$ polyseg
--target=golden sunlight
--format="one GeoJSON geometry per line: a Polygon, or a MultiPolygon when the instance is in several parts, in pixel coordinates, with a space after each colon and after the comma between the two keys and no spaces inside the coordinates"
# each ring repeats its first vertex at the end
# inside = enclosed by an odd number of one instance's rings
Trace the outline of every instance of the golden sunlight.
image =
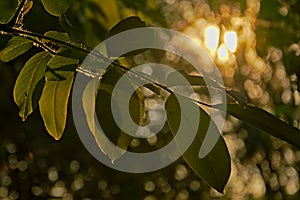
{"type": "Polygon", "coordinates": [[[208,26],[205,30],[205,44],[208,49],[213,53],[216,51],[219,44],[219,38],[220,30],[218,26],[208,26]]]}
{"type": "Polygon", "coordinates": [[[229,58],[229,54],[227,48],[225,44],[221,44],[219,48],[218,49],[218,58],[221,60],[227,60],[229,58]]]}
{"type": "Polygon", "coordinates": [[[233,53],[236,51],[237,45],[237,36],[236,32],[232,31],[227,31],[224,35],[224,41],[229,51],[233,53]]]}

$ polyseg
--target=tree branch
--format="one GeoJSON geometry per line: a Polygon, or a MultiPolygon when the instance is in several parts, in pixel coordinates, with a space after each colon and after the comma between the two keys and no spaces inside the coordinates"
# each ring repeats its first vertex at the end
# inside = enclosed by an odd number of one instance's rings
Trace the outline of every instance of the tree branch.
{"type": "MultiPolygon", "coordinates": [[[[90,50],[86,47],[82,47],[82,45],[78,46],[71,43],[62,41],[37,33],[17,28],[12,27],[7,24],[0,24],[0,31],[4,31],[9,34],[15,35],[29,39],[35,42],[40,45],[44,50],[48,51],[53,54],[57,53],[53,51],[47,45],[45,46],[40,40],[44,39],[50,41],[54,44],[59,45],[70,48],[76,49],[99,58],[103,60],[103,61],[112,65],[119,68],[121,70],[125,72],[129,72],[137,78],[143,81],[151,82],[153,85],[166,91],[171,94],[174,94],[174,91],[173,91],[167,87],[153,80],[148,76],[144,74],[140,74],[140,73],[133,70],[131,70],[115,61],[111,59],[106,57],[102,54],[99,52],[95,52],[90,50]],[[35,37],[37,38],[39,39],[35,39],[35,37]]],[[[180,94],[177,94],[197,104],[212,108],[214,108],[214,105],[207,104],[205,103],[180,94]]],[[[84,74],[88,73],[82,69],[77,69],[77,71],[81,72],[81,70],[84,74]]]]}

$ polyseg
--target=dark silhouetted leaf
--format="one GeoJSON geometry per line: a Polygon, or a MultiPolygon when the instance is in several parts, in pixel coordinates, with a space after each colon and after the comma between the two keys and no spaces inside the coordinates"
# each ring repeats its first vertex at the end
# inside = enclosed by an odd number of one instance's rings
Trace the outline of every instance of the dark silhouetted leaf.
{"type": "Polygon", "coordinates": [[[59,22],[60,26],[64,29],[63,30],[69,33],[72,40],[72,41],[77,42],[82,42],[83,37],[82,30],[79,29],[72,24],[71,23],[68,19],[66,15],[63,15],[59,17],[59,22]]]}
{"type": "Polygon", "coordinates": [[[264,110],[253,106],[248,105],[246,106],[241,106],[237,104],[228,104],[227,107],[227,113],[233,116],[258,129],[271,135],[279,138],[287,142],[295,145],[300,148],[300,130],[287,124],[264,110]]]}
{"type": "MultiPolygon", "coordinates": [[[[196,137],[189,148],[183,155],[183,157],[188,164],[195,173],[211,186],[220,192],[223,192],[224,187],[227,182],[228,181],[231,169],[230,160],[230,156],[226,145],[222,137],[220,136],[217,142],[211,151],[203,158],[198,157],[201,145],[207,133],[207,130],[211,121],[210,116],[202,109],[192,102],[185,98],[181,97],[181,101],[185,104],[190,104],[189,106],[193,109],[199,110],[200,116],[200,121],[195,123],[199,123],[196,137]]],[[[177,132],[180,125],[181,120],[187,120],[187,124],[194,124],[196,121],[189,121],[188,115],[190,114],[189,111],[184,110],[181,112],[180,106],[174,94],[169,96],[165,105],[167,113],[167,120],[171,131],[174,136],[177,132]]],[[[215,132],[219,133],[218,129],[214,123],[213,128],[215,132]]],[[[188,131],[194,131],[192,130],[185,130],[188,131]]]]}
{"type": "Polygon", "coordinates": [[[246,95],[236,90],[230,88],[226,88],[226,90],[225,90],[228,96],[232,98],[238,103],[241,105],[245,105],[249,103],[248,99],[246,95]]]}
{"type": "Polygon", "coordinates": [[[111,29],[106,37],[107,38],[111,37],[112,36],[127,30],[138,28],[144,27],[146,26],[145,22],[140,19],[140,18],[136,16],[132,16],[122,20],[119,22],[111,29]]]}
{"type": "MultiPolygon", "coordinates": [[[[140,18],[136,16],[132,16],[122,20],[115,25],[109,32],[106,37],[107,38],[127,30],[129,30],[137,28],[146,27],[146,26],[145,22],[140,19],[140,18]]],[[[135,55],[143,52],[147,50],[148,49],[140,49],[130,52],[129,52],[124,55],[125,57],[128,56],[135,55]]],[[[120,55],[115,55],[113,51],[111,51],[108,43],[107,48],[107,50],[108,56],[113,57],[119,56],[120,55]]]]}

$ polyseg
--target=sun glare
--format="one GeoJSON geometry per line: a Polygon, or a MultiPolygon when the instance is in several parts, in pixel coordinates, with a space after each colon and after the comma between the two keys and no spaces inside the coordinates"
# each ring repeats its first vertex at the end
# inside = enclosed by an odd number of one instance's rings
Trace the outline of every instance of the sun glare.
{"type": "Polygon", "coordinates": [[[205,44],[208,49],[212,52],[214,52],[216,51],[219,44],[219,36],[220,32],[219,27],[215,26],[210,26],[205,29],[205,44]]]}
{"type": "Polygon", "coordinates": [[[227,31],[224,35],[224,41],[229,51],[233,53],[236,51],[237,45],[237,36],[236,32],[232,31],[227,31]]]}
{"type": "Polygon", "coordinates": [[[218,49],[218,58],[221,60],[227,60],[229,58],[229,54],[227,48],[225,44],[222,44],[218,49]]]}

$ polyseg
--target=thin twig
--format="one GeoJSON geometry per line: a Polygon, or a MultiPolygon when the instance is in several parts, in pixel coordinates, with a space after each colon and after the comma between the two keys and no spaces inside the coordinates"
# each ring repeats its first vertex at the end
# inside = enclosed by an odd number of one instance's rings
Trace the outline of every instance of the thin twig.
{"type": "Polygon", "coordinates": [[[52,49],[48,46],[40,41],[35,39],[36,38],[28,37],[23,37],[26,38],[32,41],[38,45],[38,47],[42,47],[40,48],[44,49],[44,51],[51,53],[53,55],[57,55],[57,52],[56,51],[52,49]]]}
{"type": "Polygon", "coordinates": [[[21,14],[22,14],[22,10],[24,9],[25,4],[27,0],[22,0],[19,5],[16,11],[13,16],[9,21],[7,24],[8,26],[13,27],[18,23],[18,20],[21,14]]]}
{"type": "MultiPolygon", "coordinates": [[[[115,61],[108,58],[99,52],[91,51],[89,50],[85,47],[80,47],[70,43],[59,40],[37,33],[17,28],[11,27],[6,24],[1,24],[0,27],[0,31],[2,30],[11,34],[19,36],[28,38],[35,42],[39,44],[42,43],[38,40],[48,40],[52,42],[57,45],[61,45],[69,48],[73,48],[84,52],[88,54],[92,55],[101,59],[105,62],[119,68],[120,69],[126,72],[132,73],[133,74],[140,79],[145,81],[150,82],[157,87],[158,87],[170,93],[170,94],[174,94],[174,91],[173,91],[167,87],[157,82],[156,82],[146,75],[140,73],[133,70],[131,70],[115,61]],[[39,39],[37,39],[33,38],[35,37],[39,39]],[[30,36],[32,37],[27,37],[30,36]]],[[[207,104],[205,103],[180,94],[176,94],[184,98],[185,98],[197,104],[199,104],[207,107],[214,108],[214,105],[207,104]]],[[[55,54],[55,52],[51,50],[47,47],[46,50],[50,52],[55,54]]],[[[79,71],[83,71],[85,75],[86,74],[86,70],[85,72],[82,68],[76,70],[79,71]]],[[[41,47],[45,47],[45,45],[41,45],[41,47]]]]}

